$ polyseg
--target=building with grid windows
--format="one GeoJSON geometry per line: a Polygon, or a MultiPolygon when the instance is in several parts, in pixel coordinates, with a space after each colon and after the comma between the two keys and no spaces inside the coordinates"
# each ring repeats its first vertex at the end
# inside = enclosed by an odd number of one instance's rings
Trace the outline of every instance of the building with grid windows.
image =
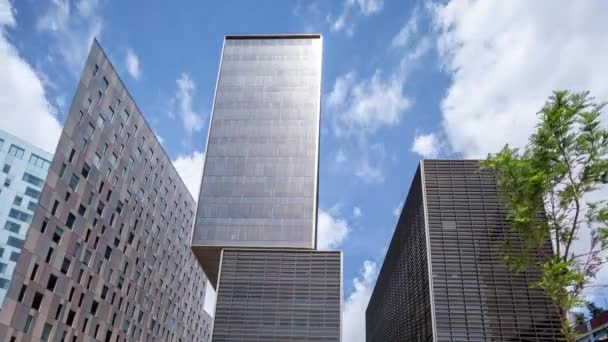
{"type": "Polygon", "coordinates": [[[316,250],[316,238],[322,46],[321,35],[306,34],[301,35],[268,35],[226,36],[219,69],[205,158],[199,202],[192,240],[192,249],[212,283],[218,289],[212,341],[341,341],[342,252],[316,250]]]}
{"type": "MultiPolygon", "coordinates": [[[[502,257],[503,243],[508,240],[513,248],[522,245],[519,235],[510,229],[506,209],[501,205],[495,177],[491,171],[481,169],[478,160],[423,160],[420,164],[413,180],[366,311],[366,340],[372,342],[401,341],[563,341],[558,313],[541,289],[530,288],[530,284],[541,276],[532,270],[521,273],[510,272],[504,265],[502,257]]],[[[551,253],[551,245],[548,239],[543,252],[551,253]]]]}
{"type": "Polygon", "coordinates": [[[0,166],[2,170],[0,176],[0,228],[0,255],[0,310],[10,283],[17,261],[23,247],[25,237],[31,222],[52,158],[51,154],[24,141],[0,129],[0,166]]]}
{"type": "MultiPolygon", "coordinates": [[[[98,43],[94,41],[80,80],[42,190],[36,190],[39,206],[22,221],[32,222],[24,240],[6,242],[21,249],[0,314],[0,341],[208,341],[211,321],[203,308],[206,278],[189,247],[195,203],[154,134],[98,43]]],[[[1,151],[11,153],[11,143],[5,140],[1,151]]],[[[31,153],[23,151],[12,156],[29,159],[31,153]]],[[[29,205],[24,196],[21,207],[29,205]]],[[[8,172],[13,177],[22,177],[16,173],[8,172]]]]}

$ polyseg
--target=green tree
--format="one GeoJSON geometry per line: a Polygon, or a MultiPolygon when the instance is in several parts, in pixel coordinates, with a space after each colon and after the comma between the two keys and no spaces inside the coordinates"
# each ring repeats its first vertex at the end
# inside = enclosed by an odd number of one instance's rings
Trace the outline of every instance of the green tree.
{"type": "Polygon", "coordinates": [[[607,311],[604,308],[600,307],[599,307],[592,302],[588,302],[586,306],[588,311],[589,311],[592,318],[595,318],[607,311]]]}
{"type": "Polygon", "coordinates": [[[574,319],[575,325],[578,325],[584,323],[586,320],[585,314],[581,312],[575,312],[574,315],[574,319]]]}
{"type": "Polygon", "coordinates": [[[575,341],[575,334],[568,318],[571,309],[586,304],[581,293],[607,260],[602,257],[602,252],[608,248],[608,205],[606,200],[591,201],[592,193],[608,182],[608,130],[602,126],[600,118],[606,104],[597,102],[586,92],[555,91],[539,112],[539,123],[526,148],[518,149],[507,146],[497,154],[491,155],[482,163],[484,167],[494,170],[498,177],[498,185],[508,209],[512,229],[518,231],[522,237],[525,247],[517,250],[505,243],[504,261],[513,271],[521,271],[532,266],[542,271],[541,279],[532,285],[543,289],[556,305],[562,319],[562,331],[569,341],[575,341]],[[553,245],[553,255],[541,254],[542,247],[550,239],[553,245]],[[584,237],[591,242],[581,250],[579,245],[574,251],[573,245],[584,237]]]}

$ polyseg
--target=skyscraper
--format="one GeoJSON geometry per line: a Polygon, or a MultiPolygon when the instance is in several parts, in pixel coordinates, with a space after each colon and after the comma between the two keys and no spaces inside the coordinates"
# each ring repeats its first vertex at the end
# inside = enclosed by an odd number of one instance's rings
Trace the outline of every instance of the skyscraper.
{"type": "MultiPolygon", "coordinates": [[[[543,290],[529,286],[541,275],[532,269],[522,273],[511,272],[504,265],[502,255],[504,241],[509,241],[513,248],[523,248],[519,234],[510,229],[506,209],[501,203],[494,173],[481,169],[479,162],[471,160],[423,160],[420,164],[413,180],[366,312],[366,337],[368,342],[405,341],[562,341],[559,316],[543,290]]],[[[543,248],[544,253],[551,253],[551,245],[549,239],[543,248]]]]}
{"type": "Polygon", "coordinates": [[[192,242],[192,248],[210,280],[218,289],[213,341],[340,341],[341,312],[341,252],[316,252],[316,238],[322,39],[320,35],[306,34],[302,35],[275,35],[227,36],[224,41],[210,126],[198,208],[192,242]]]}
{"type": "Polygon", "coordinates": [[[5,341],[170,341],[208,341],[210,320],[203,310],[206,277],[188,246],[194,217],[195,203],[154,134],[98,43],[94,41],[69,112],[25,240],[17,244],[22,248],[0,315],[0,340],[5,341]]]}
{"type": "Polygon", "coordinates": [[[24,141],[6,132],[0,130],[0,166],[3,170],[0,174],[0,219],[0,245],[0,310],[7,291],[28,230],[50,165],[51,154],[24,141]]]}

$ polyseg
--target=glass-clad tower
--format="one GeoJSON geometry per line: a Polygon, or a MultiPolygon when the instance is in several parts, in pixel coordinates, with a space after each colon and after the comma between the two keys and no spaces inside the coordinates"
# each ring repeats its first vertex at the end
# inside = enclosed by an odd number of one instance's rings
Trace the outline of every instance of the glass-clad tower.
{"type": "Polygon", "coordinates": [[[224,42],[208,138],[202,182],[192,242],[192,248],[211,282],[218,290],[213,341],[275,340],[280,341],[338,341],[340,337],[341,275],[341,252],[316,252],[316,235],[322,47],[321,35],[301,35],[271,35],[227,36],[224,42]]]}
{"type": "Polygon", "coordinates": [[[0,129],[0,166],[2,170],[0,174],[0,227],[4,228],[0,230],[0,311],[10,283],[16,264],[24,243],[25,237],[30,225],[52,158],[52,154],[38,148],[0,129]]]}
{"type": "MultiPolygon", "coordinates": [[[[504,242],[508,241],[513,248],[524,247],[520,236],[510,228],[505,207],[501,202],[494,174],[488,170],[482,170],[477,160],[423,160],[416,172],[366,311],[366,341],[371,342],[400,341],[425,342],[479,341],[561,341],[559,315],[542,289],[530,287],[540,276],[539,271],[531,269],[521,273],[511,272],[503,263],[504,242]]],[[[541,253],[551,253],[551,245],[548,239],[541,253]]]]}

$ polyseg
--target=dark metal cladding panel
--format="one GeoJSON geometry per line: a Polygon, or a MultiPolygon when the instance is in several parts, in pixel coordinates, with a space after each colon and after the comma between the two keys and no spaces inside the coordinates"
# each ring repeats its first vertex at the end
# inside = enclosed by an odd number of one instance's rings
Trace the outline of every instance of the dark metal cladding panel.
{"type": "Polygon", "coordinates": [[[414,178],[386,255],[366,311],[366,341],[371,342],[401,341],[422,342],[432,342],[432,327],[427,255],[422,188],[420,170],[418,170],[414,178]]]}
{"type": "Polygon", "coordinates": [[[297,250],[223,250],[212,341],[218,342],[267,341],[285,342],[340,341],[341,311],[341,252],[297,250]]]}
{"type": "Polygon", "coordinates": [[[10,287],[0,314],[0,341],[10,341],[13,336],[18,341],[209,341],[210,318],[203,310],[206,277],[189,247],[195,203],[161,146],[96,40],[93,45],[78,86],[45,184],[10,287]]]}
{"type": "MultiPolygon", "coordinates": [[[[504,241],[509,241],[514,247],[522,246],[520,235],[509,228],[505,206],[501,203],[494,174],[487,170],[481,170],[479,162],[470,160],[430,160],[423,163],[430,244],[434,303],[437,341],[562,341],[557,313],[542,290],[531,288],[530,284],[540,277],[538,271],[529,270],[523,273],[511,273],[504,265],[501,253],[504,241]]],[[[552,253],[549,239],[543,253],[552,253]]]]}

